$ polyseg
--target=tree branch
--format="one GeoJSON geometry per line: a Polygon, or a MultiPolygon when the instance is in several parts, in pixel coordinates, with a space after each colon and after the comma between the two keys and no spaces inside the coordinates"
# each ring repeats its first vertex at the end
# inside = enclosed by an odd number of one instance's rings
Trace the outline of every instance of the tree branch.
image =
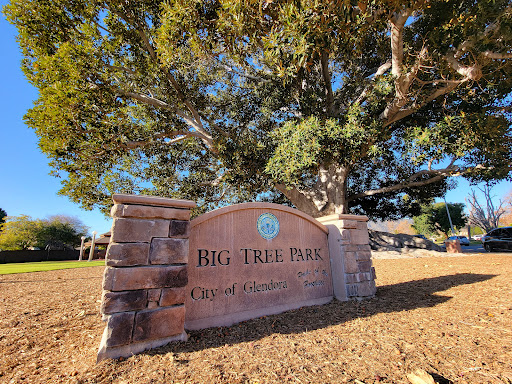
{"type": "Polygon", "coordinates": [[[184,112],[158,99],[138,93],[125,91],[121,89],[115,89],[120,93],[126,96],[134,99],[151,106],[158,108],[165,109],[177,114],[180,117],[190,126],[197,131],[197,135],[194,136],[201,138],[210,149],[216,153],[216,149],[213,145],[213,139],[206,131],[202,129],[202,125],[198,125],[196,121],[184,112]]]}
{"type": "Polygon", "coordinates": [[[154,138],[155,139],[176,137],[167,142],[162,142],[168,145],[171,145],[175,143],[183,140],[189,137],[194,137],[198,138],[203,139],[202,135],[196,132],[172,131],[174,132],[164,133],[158,134],[153,136],[150,140],[130,141],[123,143],[126,148],[131,149],[140,148],[155,142],[154,138]]]}
{"type": "Polygon", "coordinates": [[[236,70],[232,67],[226,64],[219,60],[216,61],[218,61],[220,66],[221,66],[228,72],[232,72],[236,74],[238,76],[242,77],[259,82],[265,83],[269,83],[272,81],[267,79],[266,79],[246,73],[246,72],[242,73],[236,70]]]}
{"type": "Polygon", "coordinates": [[[299,190],[296,186],[288,186],[279,183],[275,183],[274,187],[291,201],[293,202],[298,209],[312,216],[317,215],[326,206],[327,202],[326,197],[322,198],[322,196],[318,197],[317,195],[318,191],[314,191],[310,192],[304,191],[299,190]]]}
{"type": "Polygon", "coordinates": [[[489,51],[485,51],[483,54],[483,56],[491,59],[512,59],[512,53],[498,53],[489,51]]]}
{"type": "Polygon", "coordinates": [[[390,19],[391,32],[390,30],[391,50],[392,55],[391,64],[392,73],[395,77],[395,96],[392,102],[389,103],[381,114],[379,119],[386,121],[391,120],[398,111],[408,103],[408,91],[421,65],[421,62],[426,54],[426,48],[422,49],[415,64],[412,68],[410,72],[404,75],[402,70],[403,62],[403,31],[406,21],[414,13],[412,9],[408,8],[399,13],[395,13],[390,19]]]}
{"type": "Polygon", "coordinates": [[[403,53],[403,29],[408,18],[412,14],[413,10],[408,8],[402,12],[398,13],[399,12],[394,13],[390,19],[391,30],[390,34],[392,57],[392,74],[397,77],[399,77],[402,75],[403,53]]]}
{"type": "Polygon", "coordinates": [[[118,71],[125,72],[132,75],[136,74],[136,72],[128,68],[124,67],[111,65],[107,64],[106,67],[114,71],[118,71]]]}
{"type": "Polygon", "coordinates": [[[379,67],[375,73],[374,73],[371,81],[372,81],[363,91],[355,101],[355,103],[362,103],[366,97],[367,94],[371,87],[371,85],[377,78],[381,76],[388,71],[391,67],[391,61],[388,61],[379,67]]]}
{"type": "Polygon", "coordinates": [[[420,103],[415,103],[409,108],[402,110],[397,111],[392,118],[388,119],[383,125],[383,127],[386,127],[397,121],[402,119],[410,115],[418,110],[428,103],[432,101],[438,97],[452,91],[461,83],[467,80],[462,80],[450,83],[444,87],[436,89],[431,95],[426,98],[420,103]]]}
{"type": "Polygon", "coordinates": [[[445,58],[451,67],[459,74],[465,78],[469,80],[477,81],[481,78],[483,74],[481,69],[478,64],[471,66],[464,66],[459,63],[456,57],[456,53],[453,52],[446,55],[445,54],[445,58]]]}
{"type": "MultiPolygon", "coordinates": [[[[500,28],[500,20],[498,19],[493,22],[487,25],[483,32],[478,33],[467,40],[460,44],[455,54],[455,58],[459,58],[466,52],[473,48],[477,41],[488,37],[500,28]]],[[[490,51],[486,51],[481,54],[485,57],[492,59],[507,59],[512,58],[512,53],[497,53],[490,51]]],[[[503,14],[509,14],[512,10],[512,6],[509,5],[506,10],[503,14]]]]}
{"type": "MultiPolygon", "coordinates": [[[[477,81],[481,79],[483,75],[480,65],[476,63],[472,65],[463,65],[458,60],[474,46],[475,42],[486,37],[499,29],[500,24],[498,20],[488,25],[483,32],[463,42],[455,49],[444,56],[444,58],[450,67],[456,72],[464,78],[460,80],[443,80],[428,82],[431,83],[451,83],[445,87],[436,90],[428,97],[421,102],[416,102],[409,108],[402,110],[407,104],[410,99],[407,97],[409,89],[414,79],[417,79],[416,73],[420,67],[422,56],[426,55],[426,50],[419,55],[419,59],[413,68],[408,74],[404,75],[402,67],[403,63],[403,30],[407,19],[412,13],[412,9],[407,9],[401,12],[395,12],[390,19],[390,34],[392,57],[392,73],[396,76],[395,85],[396,96],[387,106],[380,116],[381,120],[384,120],[384,128],[395,122],[415,112],[429,102],[442,95],[452,91],[460,84],[467,81],[477,81]]],[[[493,59],[508,59],[512,58],[512,53],[508,52],[504,53],[485,51],[481,56],[493,59]]],[[[427,83],[418,79],[418,82],[423,85],[427,83]]]]}
{"type": "Polygon", "coordinates": [[[331,77],[328,64],[329,54],[327,50],[323,50],[321,54],[321,62],[322,74],[325,86],[326,92],[326,111],[328,115],[332,115],[334,99],[331,81],[331,77]]]}
{"type": "Polygon", "coordinates": [[[207,181],[199,183],[199,186],[203,186],[218,187],[221,183],[223,180],[224,175],[220,175],[222,176],[218,176],[216,179],[209,181],[207,181]]]}
{"type": "Polygon", "coordinates": [[[95,25],[100,29],[108,33],[108,34],[112,34],[112,32],[100,24],[97,20],[93,18],[92,20],[91,20],[94,25],[95,25]]]}
{"type": "Polygon", "coordinates": [[[188,116],[182,112],[179,114],[180,109],[176,109],[176,113],[186,121],[205,137],[205,142],[210,149],[214,151],[213,140],[210,134],[207,132],[202,123],[200,114],[183,92],[180,86],[172,74],[159,61],[156,52],[147,35],[144,26],[136,20],[132,19],[127,15],[111,8],[109,9],[128,23],[134,25],[136,31],[139,35],[147,52],[148,52],[153,62],[161,69],[171,85],[177,93],[178,98],[187,108],[193,117],[188,116]]]}
{"type": "Polygon", "coordinates": [[[470,195],[466,200],[471,207],[469,216],[470,224],[481,227],[486,231],[488,231],[499,226],[499,221],[501,217],[505,212],[503,208],[503,203],[500,199],[498,208],[495,207],[490,194],[491,188],[487,183],[482,190],[482,188],[477,188],[483,193],[486,203],[486,209],[484,209],[478,200],[474,190],[472,190],[470,195]]]}
{"type": "Polygon", "coordinates": [[[347,202],[349,202],[361,198],[372,196],[377,194],[393,192],[403,189],[428,185],[440,181],[449,176],[457,176],[462,174],[460,168],[454,165],[455,159],[453,159],[447,168],[435,170],[423,170],[411,175],[408,179],[401,183],[395,184],[396,185],[381,188],[367,191],[347,197],[347,202]],[[434,175],[430,179],[424,180],[414,181],[421,177],[426,175],[434,175]]]}

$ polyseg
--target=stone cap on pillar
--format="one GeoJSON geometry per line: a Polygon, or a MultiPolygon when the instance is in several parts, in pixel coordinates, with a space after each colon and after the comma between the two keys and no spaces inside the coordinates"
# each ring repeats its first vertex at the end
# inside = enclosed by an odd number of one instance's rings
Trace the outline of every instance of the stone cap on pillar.
{"type": "Polygon", "coordinates": [[[343,214],[335,214],[326,216],[318,218],[317,219],[318,221],[325,225],[331,222],[343,220],[347,220],[364,222],[368,222],[369,220],[370,219],[366,216],[359,215],[343,214]]]}
{"type": "Polygon", "coordinates": [[[121,194],[113,194],[112,197],[114,204],[126,204],[141,205],[162,207],[183,208],[190,209],[196,207],[197,205],[194,201],[166,198],[153,196],[143,195],[121,194]]]}

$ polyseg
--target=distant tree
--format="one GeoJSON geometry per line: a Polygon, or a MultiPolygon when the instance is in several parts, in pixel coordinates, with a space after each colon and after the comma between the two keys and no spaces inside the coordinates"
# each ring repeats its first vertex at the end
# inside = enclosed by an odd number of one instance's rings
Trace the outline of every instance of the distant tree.
{"type": "MultiPolygon", "coordinates": [[[[435,235],[440,232],[447,237],[451,229],[445,203],[438,203],[425,206],[422,207],[422,214],[413,218],[413,228],[419,233],[430,235],[435,235]]],[[[466,224],[467,219],[464,213],[464,207],[466,206],[462,203],[448,203],[448,207],[450,212],[450,215],[454,228],[461,228],[466,224]]]]}
{"type": "Polygon", "coordinates": [[[7,215],[6,211],[1,208],[0,209],[0,223],[4,222],[4,219],[7,215]]]}
{"type": "Polygon", "coordinates": [[[505,196],[504,201],[504,205],[505,213],[501,216],[500,221],[501,225],[504,226],[512,226],[512,190],[505,196]]]}
{"type": "Polygon", "coordinates": [[[36,246],[37,242],[37,235],[40,229],[40,221],[34,220],[29,215],[22,215],[18,216],[7,216],[5,222],[0,226],[1,230],[0,235],[0,250],[22,250],[27,249],[30,247],[36,246]]]}
{"type": "Polygon", "coordinates": [[[37,235],[37,246],[40,248],[44,248],[49,247],[53,249],[73,248],[81,244],[81,237],[86,235],[88,229],[78,218],[64,215],[54,215],[56,216],[51,216],[44,220],[42,220],[37,235]]]}
{"type": "Polygon", "coordinates": [[[401,220],[390,220],[383,222],[379,223],[377,226],[373,225],[374,229],[380,231],[397,234],[399,233],[406,234],[410,234],[412,235],[416,233],[412,226],[411,227],[412,221],[411,219],[403,219],[401,220]]]}
{"type": "Polygon", "coordinates": [[[146,193],[197,200],[204,210],[221,203],[262,199],[280,199],[315,217],[338,213],[364,213],[375,219],[398,219],[418,212],[420,205],[431,197],[445,195],[448,177],[461,176],[476,181],[511,178],[512,154],[510,95],[512,88],[512,21],[510,0],[448,1],[325,1],[295,0],[269,1],[200,0],[90,1],[64,0],[54,1],[12,0],[4,9],[7,19],[17,26],[24,74],[38,91],[38,99],[24,119],[36,132],[41,150],[51,159],[51,165],[64,184],[61,192],[88,208],[97,205],[110,209],[112,192],[146,193]]]}
{"type": "Polygon", "coordinates": [[[482,228],[476,226],[472,226],[471,229],[471,234],[474,235],[482,235],[486,233],[482,228]]]}
{"type": "Polygon", "coordinates": [[[506,195],[504,199],[505,203],[508,207],[512,207],[512,190],[510,190],[507,195],[506,195]]]}
{"type": "Polygon", "coordinates": [[[412,223],[410,219],[404,219],[398,221],[396,227],[394,231],[395,233],[399,233],[413,235],[415,234],[415,230],[412,227],[412,223]]]}
{"type": "Polygon", "coordinates": [[[437,231],[433,225],[431,219],[431,215],[427,214],[428,209],[424,206],[420,215],[413,217],[413,222],[412,226],[415,231],[419,234],[432,235],[437,235],[437,231]]]}
{"type": "Polygon", "coordinates": [[[48,246],[52,249],[72,248],[81,244],[81,236],[87,235],[87,227],[77,218],[62,215],[58,216],[53,216],[43,220],[37,219],[33,219],[27,215],[22,215],[15,217],[7,217],[6,222],[1,225],[0,240],[0,250],[23,250],[32,247],[37,247],[43,249],[48,246]]]}
{"type": "Polygon", "coordinates": [[[483,188],[477,188],[482,192],[484,200],[483,205],[479,200],[474,189],[470,194],[466,199],[466,200],[470,207],[469,220],[470,224],[481,228],[486,232],[490,231],[490,230],[499,226],[501,217],[505,212],[503,200],[499,200],[495,203],[492,199],[496,197],[491,195],[491,187],[489,184],[485,184],[483,188]]]}
{"type": "Polygon", "coordinates": [[[49,222],[55,222],[55,221],[68,224],[73,227],[74,231],[78,233],[83,233],[81,234],[86,235],[90,228],[84,224],[78,217],[63,214],[59,214],[55,215],[48,216],[45,220],[49,222]]]}

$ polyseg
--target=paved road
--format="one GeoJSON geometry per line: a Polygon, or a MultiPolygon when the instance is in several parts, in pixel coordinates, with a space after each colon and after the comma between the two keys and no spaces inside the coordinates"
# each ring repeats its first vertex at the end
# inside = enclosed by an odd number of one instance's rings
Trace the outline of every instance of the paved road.
{"type": "MultiPolygon", "coordinates": [[[[465,253],[489,253],[484,249],[482,244],[479,244],[477,245],[461,246],[462,251],[465,253]]],[[[506,250],[496,250],[491,253],[501,253],[505,252],[506,253],[510,253],[510,251],[507,252],[506,250]]]]}
{"type": "Polygon", "coordinates": [[[481,253],[486,252],[484,249],[482,244],[477,244],[479,245],[475,245],[463,246],[461,247],[463,251],[464,252],[477,253],[481,253]]]}
{"type": "MultiPolygon", "coordinates": [[[[462,251],[466,253],[483,253],[487,252],[484,249],[482,243],[477,245],[461,246],[462,251]]],[[[445,248],[444,245],[443,248],[445,248]]]]}

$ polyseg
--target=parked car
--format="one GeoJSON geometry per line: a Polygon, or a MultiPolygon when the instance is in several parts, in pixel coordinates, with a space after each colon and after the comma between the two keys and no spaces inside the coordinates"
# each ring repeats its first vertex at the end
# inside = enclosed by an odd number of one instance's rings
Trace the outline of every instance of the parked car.
{"type": "Polygon", "coordinates": [[[492,230],[482,237],[482,242],[484,247],[486,251],[490,252],[496,249],[507,250],[512,250],[512,227],[504,227],[498,228],[492,230]]]}
{"type": "Polygon", "coordinates": [[[469,239],[465,236],[452,236],[447,239],[449,240],[459,240],[460,244],[462,245],[469,246],[470,244],[469,239]]]}
{"type": "Polygon", "coordinates": [[[473,241],[474,240],[477,241],[481,241],[483,236],[484,235],[475,235],[471,237],[473,241]]]}

